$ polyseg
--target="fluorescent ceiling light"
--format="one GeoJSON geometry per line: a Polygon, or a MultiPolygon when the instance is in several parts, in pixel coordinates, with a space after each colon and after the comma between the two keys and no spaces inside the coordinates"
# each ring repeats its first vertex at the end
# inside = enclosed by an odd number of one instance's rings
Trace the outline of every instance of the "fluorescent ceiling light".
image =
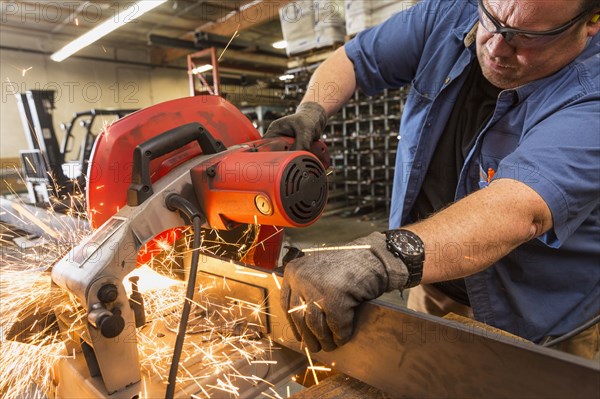
{"type": "Polygon", "coordinates": [[[272,47],[276,48],[277,49],[283,49],[287,47],[287,42],[285,40],[281,40],[283,41],[280,41],[272,43],[272,47]]]}
{"type": "Polygon", "coordinates": [[[294,75],[290,74],[287,74],[279,76],[279,80],[283,81],[290,80],[294,79],[294,75]]]}
{"type": "Polygon", "coordinates": [[[146,0],[140,1],[127,7],[117,15],[110,18],[83,35],[68,44],[50,56],[53,61],[60,62],[82,49],[93,43],[102,37],[131,21],[139,17],[145,13],[166,2],[168,0],[146,0]]]}
{"type": "Polygon", "coordinates": [[[205,65],[194,68],[191,72],[193,74],[197,74],[201,73],[206,72],[213,69],[213,66],[209,64],[205,64],[205,65]]]}

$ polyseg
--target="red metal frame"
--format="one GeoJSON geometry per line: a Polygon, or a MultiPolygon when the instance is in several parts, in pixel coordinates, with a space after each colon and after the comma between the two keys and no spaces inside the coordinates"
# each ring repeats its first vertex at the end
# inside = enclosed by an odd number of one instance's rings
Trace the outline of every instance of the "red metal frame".
{"type": "Polygon", "coordinates": [[[200,92],[196,90],[196,77],[200,82],[202,87],[206,87],[209,94],[214,95],[220,95],[220,82],[218,66],[218,61],[215,48],[211,47],[201,51],[190,54],[187,57],[188,72],[190,89],[190,95],[195,96],[200,94],[200,92]],[[213,85],[212,89],[202,75],[191,72],[197,67],[196,61],[201,60],[206,60],[209,56],[210,58],[213,69],[210,71],[213,76],[213,85]]]}

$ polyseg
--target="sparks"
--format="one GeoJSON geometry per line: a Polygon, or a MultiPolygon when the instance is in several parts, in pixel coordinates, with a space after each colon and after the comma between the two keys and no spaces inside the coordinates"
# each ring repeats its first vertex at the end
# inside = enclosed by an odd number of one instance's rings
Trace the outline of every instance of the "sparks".
{"type": "Polygon", "coordinates": [[[316,385],[319,385],[319,383],[313,362],[308,349],[306,346],[304,349],[308,360],[310,365],[311,366],[307,368],[312,372],[314,380],[316,385]]]}
{"type": "MultiPolygon", "coordinates": [[[[87,329],[87,314],[76,297],[51,284],[50,267],[91,233],[86,215],[76,209],[82,209],[83,197],[70,199],[74,206],[65,213],[74,216],[75,226],[59,223],[62,227],[56,231],[46,220],[54,217],[60,221],[52,207],[45,211],[44,218],[25,210],[14,215],[18,220],[38,225],[53,240],[43,240],[33,248],[3,255],[0,279],[0,302],[3,306],[0,321],[0,392],[7,397],[45,398],[45,393],[55,390],[53,370],[58,361],[79,360],[82,353],[74,343],[93,339],[87,329]],[[63,321],[59,329],[56,319],[47,318],[51,313],[63,321]],[[14,337],[14,330],[20,335],[17,342],[14,337]],[[32,385],[39,388],[32,393],[32,385]]],[[[228,284],[227,278],[214,277],[201,279],[191,303],[192,309],[177,378],[178,386],[197,392],[196,397],[244,396],[236,383],[246,381],[254,385],[262,383],[272,388],[273,384],[253,374],[247,376],[243,372],[261,364],[271,367],[278,365],[271,352],[279,347],[270,339],[260,338],[268,315],[265,303],[255,303],[234,297],[237,287],[228,284]],[[218,296],[224,303],[215,301],[215,292],[220,289],[233,294],[218,296]]],[[[183,255],[191,253],[191,235],[187,229],[181,249],[159,242],[163,253],[126,276],[123,282],[127,294],[132,292],[128,277],[139,276],[138,289],[145,306],[146,323],[136,330],[134,337],[138,346],[141,377],[139,397],[149,398],[162,389],[168,377],[172,351],[181,313],[185,288],[183,269],[177,272],[178,260],[183,255]]],[[[241,258],[245,252],[261,244],[252,238],[257,236],[257,226],[250,226],[240,242],[226,244],[236,245],[241,258]]],[[[246,268],[237,267],[238,274],[267,279],[270,273],[277,288],[281,288],[277,275],[269,272],[253,272],[246,268]]],[[[219,244],[226,242],[217,234],[217,242],[203,242],[203,253],[218,256],[222,254],[219,244]]],[[[0,243],[14,245],[7,235],[1,234],[0,243]]],[[[281,398],[274,389],[270,388],[266,393],[276,398],[281,398]]],[[[278,228],[275,234],[283,232],[278,228]]]]}
{"type": "Polygon", "coordinates": [[[272,276],[274,280],[276,286],[278,290],[281,290],[281,286],[278,278],[276,274],[275,273],[271,273],[272,276]]]}
{"type": "Polygon", "coordinates": [[[303,304],[298,306],[297,306],[288,310],[288,313],[291,313],[299,311],[304,310],[307,308],[307,304],[303,304]]]}
{"type": "Polygon", "coordinates": [[[323,371],[327,372],[332,370],[333,369],[323,366],[309,366],[308,369],[316,371],[323,371]]]}
{"type": "Polygon", "coordinates": [[[236,273],[239,274],[252,276],[262,278],[267,278],[267,276],[265,273],[253,272],[248,271],[244,270],[236,270],[236,273]]]}
{"type": "Polygon", "coordinates": [[[238,36],[239,36],[238,34],[240,26],[240,24],[239,23],[235,31],[229,41],[219,56],[217,62],[220,62],[221,59],[227,50],[233,40],[238,36]]]}

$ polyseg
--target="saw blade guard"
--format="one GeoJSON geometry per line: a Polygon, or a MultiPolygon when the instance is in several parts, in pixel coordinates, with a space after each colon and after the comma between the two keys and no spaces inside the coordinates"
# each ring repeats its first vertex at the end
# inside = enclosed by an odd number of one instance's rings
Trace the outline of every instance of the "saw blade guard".
{"type": "MultiPolygon", "coordinates": [[[[171,129],[193,122],[198,122],[210,129],[211,133],[226,146],[230,146],[259,139],[260,134],[248,119],[234,106],[223,98],[218,96],[196,96],[169,101],[145,108],[116,121],[105,128],[95,142],[88,167],[87,209],[92,228],[97,229],[127,203],[127,193],[131,182],[133,152],[138,145],[171,129]]],[[[197,143],[190,143],[179,149],[154,160],[150,164],[150,175],[153,183],[180,164],[202,153],[197,143]]],[[[183,235],[181,229],[174,229],[162,233],[154,240],[146,244],[140,251],[138,258],[138,264],[147,263],[163,251],[164,243],[172,244],[183,235]]]]}
{"type": "MultiPolygon", "coordinates": [[[[260,134],[245,115],[223,98],[218,96],[195,96],[165,102],[145,108],[112,123],[100,134],[93,149],[87,173],[88,181],[87,200],[89,217],[93,228],[98,228],[127,203],[127,194],[131,181],[133,152],[138,145],[169,130],[194,122],[202,124],[214,138],[220,141],[227,147],[260,139],[260,134]]],[[[153,183],[180,164],[202,153],[198,143],[190,143],[177,150],[153,160],[150,164],[150,175],[153,183]]]]}

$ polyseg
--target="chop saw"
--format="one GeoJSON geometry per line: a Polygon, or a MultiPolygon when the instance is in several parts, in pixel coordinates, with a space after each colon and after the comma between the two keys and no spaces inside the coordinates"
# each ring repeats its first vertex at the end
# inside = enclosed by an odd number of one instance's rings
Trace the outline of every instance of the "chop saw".
{"type": "MultiPolygon", "coordinates": [[[[74,318],[67,310],[55,309],[63,333],[69,335],[73,356],[61,360],[56,368],[54,397],[67,398],[257,397],[305,365],[306,350],[295,340],[279,302],[280,267],[279,262],[284,227],[305,227],[318,219],[326,203],[328,154],[325,145],[316,141],[310,151],[290,151],[292,140],[284,138],[265,140],[237,109],[220,97],[206,96],[174,100],[143,109],[110,125],[97,140],[91,159],[87,197],[94,233],[53,266],[52,283],[74,296],[82,309],[81,317],[74,318]],[[179,289],[183,310],[178,322],[148,319],[140,301],[126,291],[125,280],[141,261],[138,254],[145,245],[156,245],[156,237],[180,237],[185,226],[193,226],[192,258],[185,272],[188,281],[185,302],[183,289],[179,289]],[[211,297],[230,301],[238,312],[234,323],[225,322],[216,330],[200,323],[189,325],[190,313],[202,319],[215,314],[198,297],[196,278],[205,281],[198,286],[211,288],[211,297]],[[201,228],[222,234],[238,230],[252,233],[241,254],[223,256],[202,250],[201,228]],[[227,360],[215,368],[208,367],[216,354],[202,345],[215,334],[223,335],[246,337],[238,342],[256,349],[237,359],[231,353],[230,341],[223,340],[221,350],[227,360]],[[154,341],[164,341],[169,349],[161,355],[170,360],[169,371],[143,367],[142,335],[154,341]],[[182,355],[184,345],[193,345],[195,352],[182,355]],[[235,362],[237,373],[223,373],[235,362]]],[[[500,397],[515,396],[542,397],[586,397],[596,395],[600,369],[598,365],[552,350],[498,336],[443,319],[374,301],[362,305],[357,313],[355,336],[348,344],[332,352],[313,354],[310,361],[317,360],[397,397],[500,397]]]]}

